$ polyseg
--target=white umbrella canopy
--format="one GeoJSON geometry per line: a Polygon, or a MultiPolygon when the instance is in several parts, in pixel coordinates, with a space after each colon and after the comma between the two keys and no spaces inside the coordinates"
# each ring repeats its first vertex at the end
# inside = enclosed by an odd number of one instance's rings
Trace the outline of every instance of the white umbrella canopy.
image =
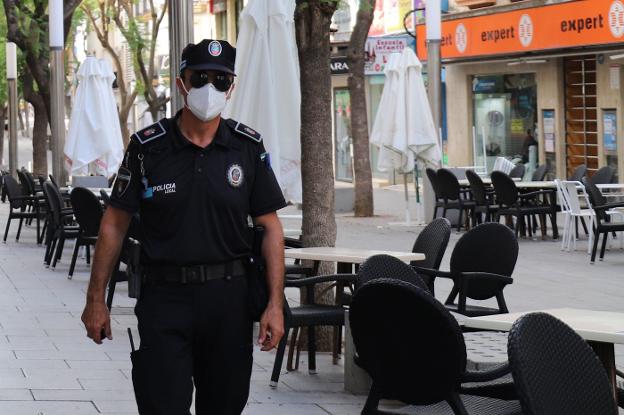
{"type": "Polygon", "coordinates": [[[371,134],[371,142],[380,148],[378,163],[380,169],[392,168],[407,172],[413,169],[415,159],[425,166],[440,167],[441,154],[436,131],[422,76],[422,65],[411,48],[405,48],[402,53],[392,55],[385,69],[386,80],[380,103],[371,134]]]}
{"type": "Polygon", "coordinates": [[[240,30],[237,42],[236,72],[237,76],[235,89],[224,114],[257,130],[263,137],[265,147],[271,154],[273,169],[287,200],[300,203],[302,198],[301,184],[300,109],[301,98],[299,78],[299,67],[294,28],[294,11],[295,3],[291,0],[250,0],[240,16],[240,30]]]}
{"type": "Polygon", "coordinates": [[[81,65],[77,74],[79,85],[75,96],[68,134],[64,150],[66,158],[66,168],[71,175],[84,175],[92,173],[110,177],[116,172],[122,160],[124,149],[112,84],[114,80],[114,74],[110,65],[105,59],[99,60],[94,57],[87,57],[81,65]]]}

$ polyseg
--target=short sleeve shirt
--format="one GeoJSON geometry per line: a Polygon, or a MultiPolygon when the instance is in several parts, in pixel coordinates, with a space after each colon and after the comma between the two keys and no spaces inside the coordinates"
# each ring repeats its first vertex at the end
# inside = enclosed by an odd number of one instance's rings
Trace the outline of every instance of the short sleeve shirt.
{"type": "Polygon", "coordinates": [[[183,136],[176,122],[176,118],[166,119],[134,135],[129,144],[111,195],[110,206],[132,213],[139,212],[141,226],[142,262],[147,264],[184,265],[221,263],[249,255],[251,247],[248,219],[277,211],[286,205],[285,201],[270,164],[270,157],[256,132],[235,121],[222,119],[212,143],[204,149],[195,145],[183,136]]]}

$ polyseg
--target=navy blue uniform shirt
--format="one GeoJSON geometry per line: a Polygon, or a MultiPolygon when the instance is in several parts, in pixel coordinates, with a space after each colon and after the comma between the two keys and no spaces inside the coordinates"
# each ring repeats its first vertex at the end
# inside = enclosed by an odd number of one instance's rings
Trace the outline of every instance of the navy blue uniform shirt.
{"type": "Polygon", "coordinates": [[[116,179],[110,201],[111,206],[132,213],[139,212],[141,227],[142,262],[147,264],[186,265],[221,263],[248,256],[252,248],[248,228],[248,217],[256,217],[282,209],[286,204],[270,164],[270,158],[261,141],[260,135],[253,130],[232,120],[221,119],[216,135],[210,145],[204,148],[195,145],[183,136],[177,124],[178,113],[175,118],[165,119],[133,135],[116,179]]]}

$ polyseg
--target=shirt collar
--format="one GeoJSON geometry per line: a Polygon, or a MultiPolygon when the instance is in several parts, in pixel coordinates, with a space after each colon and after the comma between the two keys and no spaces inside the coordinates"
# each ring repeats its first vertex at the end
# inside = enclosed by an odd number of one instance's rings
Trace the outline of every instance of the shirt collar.
{"type": "MultiPolygon", "coordinates": [[[[171,124],[173,127],[173,142],[176,149],[181,149],[190,145],[195,146],[181,131],[178,124],[178,120],[182,114],[182,110],[179,110],[172,120],[171,124]]],[[[211,144],[214,144],[229,149],[231,140],[230,133],[225,124],[225,120],[221,119],[213,140],[211,144]]]]}

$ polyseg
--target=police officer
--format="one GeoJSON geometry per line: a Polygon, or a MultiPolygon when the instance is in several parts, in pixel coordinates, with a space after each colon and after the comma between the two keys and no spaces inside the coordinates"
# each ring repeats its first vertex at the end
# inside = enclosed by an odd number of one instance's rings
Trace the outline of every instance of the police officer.
{"type": "Polygon", "coordinates": [[[140,348],[132,354],[133,367],[132,374],[139,412],[143,415],[188,415],[194,386],[196,415],[240,414],[248,398],[252,361],[252,320],[247,302],[248,288],[245,260],[250,254],[251,244],[248,229],[248,218],[265,229],[262,246],[270,302],[261,317],[259,342],[263,351],[274,349],[283,335],[283,233],[276,211],[286,205],[270,165],[270,159],[257,132],[241,123],[219,117],[233,89],[235,50],[227,41],[205,40],[187,46],[183,52],[177,85],[186,106],[171,119],[164,119],[132,136],[116,180],[109,205],[103,217],[95,253],[85,309],[82,316],[89,337],[100,345],[104,336],[112,340],[109,313],[104,301],[105,288],[119,254],[132,215],[139,211],[141,227],[141,262],[144,273],[144,285],[135,309],[141,341],[140,348]]]}

